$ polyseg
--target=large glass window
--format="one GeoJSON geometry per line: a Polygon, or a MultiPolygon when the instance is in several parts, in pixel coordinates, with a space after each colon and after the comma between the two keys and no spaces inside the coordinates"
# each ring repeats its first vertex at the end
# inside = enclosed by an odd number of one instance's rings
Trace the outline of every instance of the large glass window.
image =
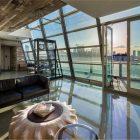
{"type": "Polygon", "coordinates": [[[92,17],[82,12],[78,12],[69,16],[65,17],[65,21],[67,30],[68,31],[81,28],[86,27],[93,25],[97,24],[96,23],[96,22],[95,18],[92,17]]]}
{"type": "Polygon", "coordinates": [[[57,36],[48,38],[48,39],[53,40],[55,40],[57,45],[57,48],[65,48],[65,44],[63,35],[59,35],[61,36],[57,36]]]}
{"type": "Polygon", "coordinates": [[[28,42],[26,42],[22,44],[23,48],[23,49],[26,53],[28,51],[32,51],[32,50],[29,40],[28,42]]]}
{"type": "Polygon", "coordinates": [[[59,11],[58,10],[54,12],[53,12],[43,17],[45,19],[43,19],[43,23],[45,23],[48,22],[49,20],[51,20],[56,18],[59,17],[59,11]],[[47,20],[48,20],[48,21],[47,20]]]}
{"type": "Polygon", "coordinates": [[[73,64],[74,66],[75,76],[78,77],[79,77],[92,80],[101,81],[102,81],[102,65],[92,64],[73,64]]]}
{"type": "Polygon", "coordinates": [[[98,39],[97,28],[91,28],[93,29],[89,29],[81,31],[70,33],[68,35],[70,47],[77,47],[81,46],[80,47],[84,46],[88,46],[97,45],[99,44],[98,39]]]}
{"type": "Polygon", "coordinates": [[[67,5],[63,7],[63,13],[66,14],[76,10],[77,9],[69,5],[67,5]]]}
{"type": "Polygon", "coordinates": [[[137,21],[132,21],[130,25],[130,55],[131,59],[130,68],[130,81],[131,79],[130,84],[131,88],[140,89],[140,57],[138,55],[138,51],[140,51],[140,38],[139,40],[140,32],[140,20],[135,20],[137,21]],[[135,56],[133,52],[135,51],[135,53],[136,51],[135,56]]]}
{"type": "MultiPolygon", "coordinates": [[[[79,11],[75,8],[69,5],[67,5],[63,7],[64,18],[66,26],[67,31],[68,41],[70,48],[73,63],[75,74],[76,77],[80,77],[88,79],[101,81],[102,71],[100,55],[100,52],[98,39],[97,28],[91,28],[90,26],[94,25],[96,24],[96,20],[88,15],[84,13],[79,11]],[[72,30],[77,30],[78,28],[78,31],[74,31],[72,30]],[[82,28],[81,30],[79,29],[82,28]]],[[[62,28],[59,10],[56,11],[47,15],[42,18],[44,28],[47,39],[51,40],[55,40],[56,42],[62,67],[63,73],[65,75],[71,76],[66,47],[63,33],[62,28]]],[[[38,30],[41,30],[39,20],[38,20],[28,25],[31,30],[32,38],[34,39],[38,38],[42,38],[42,32],[38,30]]],[[[33,59],[33,55],[32,50],[28,48],[26,44],[24,46],[26,45],[24,48],[25,54],[28,59],[29,60],[33,59]]]]}
{"type": "Polygon", "coordinates": [[[100,49],[99,47],[92,47],[90,48],[81,48],[71,49],[71,53],[73,62],[88,63],[101,64],[100,49]]]}
{"type": "Polygon", "coordinates": [[[37,20],[28,25],[29,28],[34,28],[38,26],[39,24],[39,20],[37,20]]]}
{"type": "Polygon", "coordinates": [[[62,33],[62,27],[59,20],[57,20],[48,24],[44,25],[46,36],[54,35],[55,34],[62,33]]]}
{"type": "Polygon", "coordinates": [[[27,42],[23,42],[22,45],[24,52],[27,63],[33,63],[34,59],[34,58],[31,46],[30,42],[29,41],[27,42]]]}
{"type": "Polygon", "coordinates": [[[68,62],[67,51],[65,50],[59,50],[58,53],[59,53],[60,61],[64,62],[64,61],[68,62]]]}
{"type": "Polygon", "coordinates": [[[42,34],[41,30],[31,30],[32,39],[40,38],[44,38],[42,36],[42,34]]]}
{"type": "Polygon", "coordinates": [[[71,75],[70,72],[69,64],[67,63],[61,63],[62,68],[63,72],[63,75],[67,75],[70,76],[71,75]]]}

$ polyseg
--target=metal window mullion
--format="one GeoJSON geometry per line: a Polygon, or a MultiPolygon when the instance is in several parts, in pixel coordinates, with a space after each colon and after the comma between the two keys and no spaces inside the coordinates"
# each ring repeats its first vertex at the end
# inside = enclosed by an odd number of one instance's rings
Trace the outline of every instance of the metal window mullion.
{"type": "Polygon", "coordinates": [[[103,86],[104,88],[104,81],[105,83],[104,78],[104,72],[103,74],[104,68],[104,64],[103,55],[104,57],[103,51],[104,53],[103,48],[103,39],[102,38],[103,34],[102,36],[101,26],[100,19],[98,18],[96,18],[97,26],[98,36],[100,49],[100,53],[102,66],[102,71],[103,75],[102,73],[103,86]]]}
{"type": "Polygon", "coordinates": [[[69,63],[70,70],[72,78],[75,78],[75,75],[73,66],[71,54],[70,49],[68,37],[65,23],[63,13],[62,7],[59,11],[60,16],[61,20],[61,24],[64,37],[64,39],[66,47],[67,55],[69,63]]]}
{"type": "Polygon", "coordinates": [[[130,83],[131,81],[129,80],[131,80],[130,76],[131,78],[130,74],[132,73],[130,72],[131,68],[130,70],[131,65],[130,52],[130,20],[128,20],[127,23],[127,56],[128,54],[127,60],[128,58],[127,63],[127,91],[130,92],[131,85],[130,83]]]}
{"type": "Polygon", "coordinates": [[[47,40],[44,27],[42,20],[43,19],[39,19],[39,21],[41,29],[42,34],[44,41],[45,47],[46,45],[46,53],[49,60],[49,69],[50,67],[51,74],[52,76],[51,65],[51,59],[49,57],[49,52],[47,50],[50,50],[48,48],[48,44],[46,42],[46,38],[47,40]]]}
{"type": "MultiPolygon", "coordinates": [[[[36,54],[34,48],[33,43],[31,38],[29,38],[29,42],[31,47],[34,59],[34,63],[36,59],[36,54]]],[[[28,25],[27,24],[26,28],[29,29],[28,25]]]]}

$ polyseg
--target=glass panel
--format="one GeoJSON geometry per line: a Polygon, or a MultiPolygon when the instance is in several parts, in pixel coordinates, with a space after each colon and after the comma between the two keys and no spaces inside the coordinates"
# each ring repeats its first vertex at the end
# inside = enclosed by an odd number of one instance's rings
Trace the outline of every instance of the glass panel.
{"type": "Polygon", "coordinates": [[[107,69],[106,74],[107,78],[106,76],[106,82],[109,83],[111,82],[112,78],[112,29],[108,27],[107,28],[107,63],[106,67],[107,69]]]}
{"type": "Polygon", "coordinates": [[[46,36],[54,35],[55,34],[62,33],[62,27],[60,23],[59,25],[60,21],[58,20],[56,20],[56,21],[45,25],[44,27],[45,29],[46,36]],[[59,23],[56,23],[57,22],[59,23]]]}
{"type": "Polygon", "coordinates": [[[113,63],[112,67],[113,71],[113,76],[119,76],[119,64],[117,63],[113,63]]]}
{"type": "Polygon", "coordinates": [[[39,22],[39,20],[37,20],[28,25],[29,28],[34,28],[39,25],[40,25],[39,22]]]}
{"type": "Polygon", "coordinates": [[[127,62],[126,64],[122,64],[122,77],[127,77],[127,62]]]}
{"type": "Polygon", "coordinates": [[[69,64],[67,63],[61,63],[61,66],[63,71],[63,75],[69,75],[70,76],[71,75],[70,72],[69,64]]]}
{"type": "Polygon", "coordinates": [[[32,51],[31,47],[30,42],[24,42],[26,43],[22,43],[23,49],[25,52],[28,51],[32,51]]]}
{"type": "Polygon", "coordinates": [[[25,52],[25,54],[26,60],[31,61],[35,60],[34,59],[33,54],[32,52],[25,52]]]}
{"type": "Polygon", "coordinates": [[[30,43],[31,42],[24,42],[26,43],[22,43],[22,45],[24,52],[27,63],[34,63],[34,58],[32,50],[30,43]]]}
{"type": "Polygon", "coordinates": [[[45,23],[49,21],[50,20],[54,19],[58,17],[59,17],[59,11],[58,10],[56,11],[51,13],[43,17],[45,18],[44,20],[43,18],[43,23],[45,23]],[[50,19],[48,21],[46,20],[45,19],[50,19]]]}
{"type": "Polygon", "coordinates": [[[80,64],[73,64],[74,66],[75,76],[78,77],[79,77],[92,80],[101,81],[102,81],[102,65],[94,65],[80,64]]]}
{"type": "Polygon", "coordinates": [[[135,20],[137,21],[132,21],[130,24],[130,56],[131,60],[130,67],[130,86],[131,88],[140,89],[140,55],[139,57],[138,53],[140,50],[140,38],[139,40],[140,34],[140,20],[135,20]]]}
{"type": "Polygon", "coordinates": [[[65,18],[66,27],[68,31],[81,28],[93,25],[96,25],[96,20],[92,17],[82,12],[77,12],[79,13],[76,13],[66,17],[65,18]]]}
{"type": "Polygon", "coordinates": [[[99,44],[98,39],[97,28],[93,28],[91,29],[85,30],[77,32],[69,33],[68,35],[70,47],[86,46],[98,45],[99,44]]]}
{"type": "Polygon", "coordinates": [[[38,30],[31,30],[32,39],[41,38],[42,38],[42,32],[38,30]]]}
{"type": "Polygon", "coordinates": [[[77,9],[69,5],[67,5],[63,7],[63,13],[65,14],[75,10],[77,9]]]}
{"type": "Polygon", "coordinates": [[[71,53],[73,62],[89,63],[100,64],[101,64],[100,49],[99,47],[94,47],[90,48],[83,48],[71,49],[71,53]]]}
{"type": "Polygon", "coordinates": [[[122,72],[122,77],[127,77],[127,63],[125,64],[124,62],[123,64],[119,63],[114,63],[112,64],[113,76],[120,76],[120,71],[122,72]],[[120,69],[121,69],[122,70],[120,70],[120,69]]]}
{"type": "Polygon", "coordinates": [[[58,53],[59,53],[60,61],[68,61],[67,53],[66,50],[59,50],[58,53]]]}
{"type": "Polygon", "coordinates": [[[57,48],[65,48],[65,44],[63,35],[60,35],[62,36],[58,36],[49,38],[47,39],[54,40],[55,40],[57,45],[57,48]]]}

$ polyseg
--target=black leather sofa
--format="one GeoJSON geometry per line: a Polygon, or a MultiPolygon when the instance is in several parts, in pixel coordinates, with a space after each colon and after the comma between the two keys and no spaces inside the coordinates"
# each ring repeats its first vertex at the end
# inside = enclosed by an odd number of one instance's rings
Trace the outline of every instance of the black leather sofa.
{"type": "Polygon", "coordinates": [[[18,77],[20,78],[12,79],[0,80],[0,108],[8,106],[25,100],[39,96],[45,94],[49,94],[49,79],[43,76],[39,75],[29,75],[31,76],[18,77]]]}

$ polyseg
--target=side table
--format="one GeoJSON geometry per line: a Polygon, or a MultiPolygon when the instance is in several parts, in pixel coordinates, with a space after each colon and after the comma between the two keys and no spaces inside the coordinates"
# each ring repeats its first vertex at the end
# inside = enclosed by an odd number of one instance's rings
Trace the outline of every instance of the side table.
{"type": "Polygon", "coordinates": [[[55,140],[98,140],[99,138],[98,136],[91,127],[88,126],[83,124],[69,124],[65,126],[58,131],[55,137],[55,140]]]}

